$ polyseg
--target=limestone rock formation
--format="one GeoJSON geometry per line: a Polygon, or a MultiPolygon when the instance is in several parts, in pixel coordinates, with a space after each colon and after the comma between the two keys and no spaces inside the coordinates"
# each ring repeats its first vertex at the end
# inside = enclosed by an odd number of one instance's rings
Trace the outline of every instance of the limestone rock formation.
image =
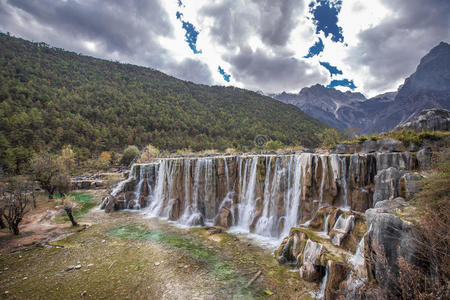
{"type": "Polygon", "coordinates": [[[370,229],[367,236],[367,243],[369,251],[375,254],[375,260],[380,255],[385,255],[389,270],[386,270],[382,263],[372,263],[371,268],[374,275],[381,287],[390,289],[394,288],[389,280],[390,276],[397,276],[398,268],[398,258],[402,257],[410,262],[414,262],[415,252],[415,245],[411,229],[412,224],[400,217],[402,211],[412,209],[403,198],[398,197],[393,200],[385,200],[377,203],[374,208],[366,211],[367,224],[370,229]]]}
{"type": "Polygon", "coordinates": [[[401,123],[394,128],[394,130],[402,130],[404,129],[409,130],[413,130],[417,132],[426,131],[424,130],[433,131],[450,131],[450,111],[444,109],[434,108],[432,109],[426,109],[416,114],[407,122],[401,123]]]}

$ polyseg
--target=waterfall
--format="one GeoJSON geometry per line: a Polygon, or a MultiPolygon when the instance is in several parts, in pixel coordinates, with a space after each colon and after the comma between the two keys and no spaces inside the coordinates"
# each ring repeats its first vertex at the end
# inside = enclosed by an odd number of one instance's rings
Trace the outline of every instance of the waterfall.
{"type": "Polygon", "coordinates": [[[306,160],[309,154],[302,153],[298,156],[292,157],[289,164],[288,173],[288,181],[287,204],[285,201],[285,223],[283,227],[283,235],[286,236],[289,234],[290,229],[298,224],[298,210],[300,205],[301,199],[302,177],[303,164],[306,164],[306,160]]]}
{"type": "Polygon", "coordinates": [[[243,182],[242,194],[240,198],[240,203],[238,204],[239,218],[237,226],[242,230],[249,231],[249,228],[253,221],[254,216],[255,212],[255,199],[256,175],[257,169],[258,157],[252,157],[251,160],[246,160],[243,182]],[[250,169],[250,173],[247,180],[247,170],[250,169]]]}
{"type": "Polygon", "coordinates": [[[130,204],[128,208],[133,209],[140,209],[141,207],[139,200],[142,188],[143,183],[145,178],[144,179],[145,174],[144,171],[145,169],[143,165],[141,165],[139,169],[139,181],[134,191],[135,198],[133,202],[130,202],[130,204]]]}
{"type": "Polygon", "coordinates": [[[319,209],[322,207],[323,203],[324,191],[325,181],[327,177],[328,169],[328,162],[326,157],[322,155],[320,157],[322,164],[322,175],[319,195],[320,199],[319,205],[318,208],[319,209]]]}
{"type": "Polygon", "coordinates": [[[230,185],[229,171],[228,166],[227,159],[225,157],[223,158],[224,164],[224,168],[226,180],[226,190],[228,194],[230,187],[230,185]]]}
{"type": "MultiPolygon", "coordinates": [[[[108,209],[141,208],[148,216],[166,218],[179,224],[193,226],[214,223],[224,207],[230,210],[232,222],[228,221],[235,231],[248,232],[274,239],[287,236],[291,228],[308,219],[303,225],[307,225],[317,214],[320,208],[337,203],[347,207],[351,204],[350,197],[356,189],[360,190],[366,186],[373,185],[377,154],[364,154],[364,159],[358,154],[352,155],[350,161],[348,155],[321,155],[310,153],[298,153],[300,154],[215,156],[178,158],[164,158],[154,163],[133,165],[128,178],[118,184],[111,193],[116,206],[108,209]]],[[[343,235],[352,221],[343,216],[337,222],[343,235]]],[[[334,243],[339,243],[340,236],[339,231],[334,243]]],[[[325,228],[321,235],[327,235],[325,228]]]]}
{"type": "Polygon", "coordinates": [[[201,224],[203,221],[203,217],[199,210],[199,201],[200,177],[201,167],[206,161],[202,159],[198,159],[196,162],[194,174],[194,182],[193,191],[192,204],[188,205],[180,219],[180,223],[184,225],[190,226],[197,225],[201,224]]]}
{"type": "Polygon", "coordinates": [[[347,171],[347,161],[345,156],[343,157],[342,157],[340,161],[341,163],[341,184],[343,188],[344,194],[344,207],[340,208],[347,211],[350,209],[348,205],[348,190],[347,171]]]}
{"type": "Polygon", "coordinates": [[[324,214],[324,226],[322,232],[319,234],[324,237],[329,237],[328,232],[328,228],[329,214],[324,214]]]}
{"type": "Polygon", "coordinates": [[[159,216],[163,208],[164,200],[164,184],[166,172],[166,160],[161,160],[158,166],[157,173],[157,177],[153,194],[149,194],[149,201],[150,205],[148,209],[149,215],[153,217],[159,216]]]}
{"type": "Polygon", "coordinates": [[[317,296],[318,299],[325,299],[325,295],[326,285],[328,280],[329,274],[329,266],[330,262],[328,261],[326,266],[326,270],[325,275],[322,280],[321,283],[319,292],[317,296]]]}
{"type": "Polygon", "coordinates": [[[362,266],[363,266],[365,262],[364,259],[364,236],[363,236],[360,241],[358,245],[357,249],[355,253],[349,260],[355,267],[362,266]]]}
{"type": "MultiPolygon", "coordinates": [[[[272,157],[266,157],[266,171],[264,185],[264,206],[262,214],[257,223],[255,229],[255,233],[265,236],[272,236],[273,232],[274,218],[276,217],[268,210],[275,205],[272,203],[273,199],[271,196],[270,184],[271,168],[272,157]]],[[[277,169],[275,167],[275,172],[274,176],[276,176],[277,169]]],[[[271,187],[274,187],[273,183],[271,187]]]]}

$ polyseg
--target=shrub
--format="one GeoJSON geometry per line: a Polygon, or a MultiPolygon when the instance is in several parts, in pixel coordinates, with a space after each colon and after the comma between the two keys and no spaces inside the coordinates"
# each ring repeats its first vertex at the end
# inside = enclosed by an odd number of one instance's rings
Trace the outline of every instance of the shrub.
{"type": "Polygon", "coordinates": [[[139,150],[136,146],[132,145],[130,145],[124,150],[120,163],[123,165],[129,165],[139,154],[139,150]]]}
{"type": "Polygon", "coordinates": [[[269,150],[274,151],[278,150],[284,147],[283,143],[281,141],[275,140],[277,141],[271,140],[267,142],[265,146],[265,149],[269,150]]]}
{"type": "Polygon", "coordinates": [[[148,144],[145,148],[141,155],[139,159],[139,162],[150,162],[152,159],[157,157],[160,153],[159,149],[150,144],[148,144]]]}

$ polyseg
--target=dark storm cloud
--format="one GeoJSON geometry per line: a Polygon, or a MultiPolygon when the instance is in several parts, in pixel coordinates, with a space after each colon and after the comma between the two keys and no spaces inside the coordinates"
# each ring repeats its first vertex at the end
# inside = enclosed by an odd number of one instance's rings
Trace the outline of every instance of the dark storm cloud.
{"type": "Polygon", "coordinates": [[[210,29],[210,35],[216,43],[229,49],[231,54],[225,55],[221,58],[230,64],[230,71],[236,81],[243,83],[245,87],[253,89],[261,89],[267,92],[279,92],[284,90],[293,91],[308,85],[326,81],[326,77],[322,76],[317,69],[312,68],[309,64],[293,57],[293,53],[288,50],[287,44],[292,33],[298,24],[299,18],[304,7],[302,2],[290,0],[274,0],[252,1],[250,6],[245,1],[226,0],[219,2],[215,2],[202,8],[199,13],[201,17],[208,17],[212,19],[212,25],[210,29]],[[267,49],[251,49],[250,41],[253,36],[260,40],[267,49]]]}
{"type": "Polygon", "coordinates": [[[268,46],[280,47],[285,46],[297,24],[299,15],[303,8],[303,3],[296,0],[253,0],[249,4],[241,1],[231,0],[227,0],[220,2],[207,5],[200,10],[200,15],[213,18],[214,21],[211,29],[211,34],[218,43],[224,46],[235,47],[245,44],[250,36],[255,34],[268,46]]]}
{"type": "Polygon", "coordinates": [[[426,1],[418,0],[399,1],[383,0],[383,4],[394,13],[392,17],[386,19],[376,26],[363,31],[359,34],[360,44],[353,49],[350,57],[347,61],[351,66],[357,68],[363,66],[367,66],[371,75],[375,76],[375,80],[366,82],[365,89],[384,89],[389,82],[396,82],[403,79],[413,73],[421,58],[441,41],[450,41],[449,23],[450,1],[446,0],[430,0],[426,1]]]}
{"type": "Polygon", "coordinates": [[[175,63],[172,65],[165,66],[172,70],[171,75],[184,80],[191,81],[195,83],[206,84],[212,84],[212,75],[207,65],[200,61],[195,59],[187,58],[180,63],[175,63]]]}
{"type": "Polygon", "coordinates": [[[210,84],[212,81],[210,72],[205,72],[205,65],[198,60],[184,60],[179,63],[175,62],[166,49],[161,46],[158,40],[159,37],[173,37],[173,28],[170,22],[169,17],[159,1],[134,0],[126,1],[116,0],[70,1],[40,0],[0,0],[0,30],[9,31],[26,39],[38,41],[45,41],[51,45],[104,58],[118,58],[120,61],[144,65],[158,69],[175,76],[180,73],[185,79],[189,78],[193,81],[203,80],[202,83],[210,84]],[[98,46],[95,51],[88,51],[82,42],[94,42],[98,46]],[[192,77],[188,74],[189,68],[193,70],[192,77]],[[201,70],[206,73],[197,74],[201,70]]]}
{"type": "Polygon", "coordinates": [[[238,54],[229,56],[226,60],[230,62],[232,68],[231,72],[236,80],[244,83],[247,87],[255,89],[261,88],[269,92],[278,92],[284,90],[292,91],[308,85],[326,81],[326,77],[320,74],[307,63],[287,55],[276,55],[272,56],[261,50],[253,51],[250,47],[245,47],[240,50],[238,54]]]}

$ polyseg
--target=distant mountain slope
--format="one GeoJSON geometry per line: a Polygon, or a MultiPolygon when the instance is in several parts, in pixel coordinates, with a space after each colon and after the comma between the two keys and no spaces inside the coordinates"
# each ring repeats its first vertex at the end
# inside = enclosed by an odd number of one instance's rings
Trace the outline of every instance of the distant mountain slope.
{"type": "MultiPolygon", "coordinates": [[[[360,93],[344,92],[334,89],[330,89],[318,84],[313,86],[304,88],[297,94],[282,93],[278,95],[272,95],[274,98],[283,102],[295,105],[308,114],[322,121],[327,124],[340,130],[344,130],[345,128],[356,127],[361,128],[361,124],[367,117],[364,110],[360,105],[367,99],[360,93]]],[[[375,105],[380,101],[374,100],[373,103],[375,105]]]]}
{"type": "Polygon", "coordinates": [[[257,93],[232,87],[205,86],[179,80],[152,69],[97,59],[50,47],[42,43],[34,43],[0,33],[0,161],[2,169],[20,171],[33,153],[42,150],[56,151],[66,144],[72,144],[80,157],[106,150],[120,150],[128,144],[144,145],[151,143],[162,149],[190,148],[194,150],[234,147],[243,149],[255,147],[253,141],[256,135],[262,134],[288,145],[301,144],[308,146],[317,145],[319,141],[315,134],[327,127],[298,109],[257,93]]]}
{"type": "Polygon", "coordinates": [[[406,79],[404,84],[399,88],[398,92],[392,92],[379,95],[367,100],[362,94],[349,92],[343,93],[334,89],[328,89],[320,85],[302,89],[298,94],[290,94],[284,93],[270,96],[283,102],[295,105],[307,113],[329,125],[341,130],[348,128],[359,128],[362,133],[371,133],[392,130],[398,123],[407,121],[414,115],[426,108],[439,108],[450,109],[450,45],[442,42],[422,58],[416,72],[406,79]]]}
{"type": "Polygon", "coordinates": [[[441,42],[438,46],[434,47],[427,55],[422,58],[415,72],[407,79],[399,90],[393,102],[388,105],[375,121],[373,126],[372,131],[388,131],[400,123],[409,121],[413,116],[424,109],[439,108],[450,110],[450,44],[441,42]]]}

